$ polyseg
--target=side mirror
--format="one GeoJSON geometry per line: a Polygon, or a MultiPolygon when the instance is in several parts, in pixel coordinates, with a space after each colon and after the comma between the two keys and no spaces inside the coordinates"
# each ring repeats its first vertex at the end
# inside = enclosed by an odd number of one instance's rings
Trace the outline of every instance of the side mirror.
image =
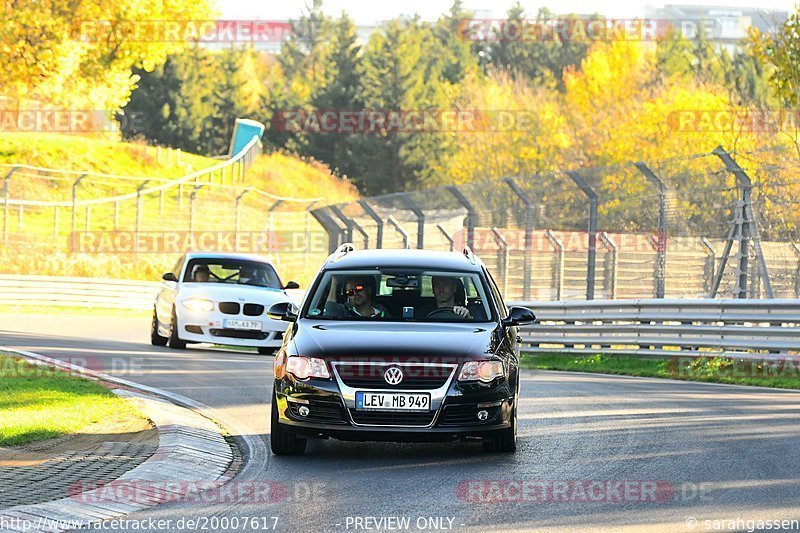
{"type": "Polygon", "coordinates": [[[165,281],[178,282],[178,280],[175,274],[171,272],[168,272],[162,275],[162,279],[165,281]]]}
{"type": "Polygon", "coordinates": [[[296,321],[297,315],[294,309],[294,305],[290,302],[278,302],[269,307],[267,311],[267,315],[270,319],[291,322],[296,321]]]}
{"type": "Polygon", "coordinates": [[[504,326],[509,327],[530,324],[534,322],[536,318],[533,312],[529,308],[518,306],[514,306],[509,309],[509,316],[503,320],[504,326]]]}
{"type": "Polygon", "coordinates": [[[296,289],[300,288],[299,284],[297,282],[293,281],[289,281],[284,287],[284,289],[296,289]]]}

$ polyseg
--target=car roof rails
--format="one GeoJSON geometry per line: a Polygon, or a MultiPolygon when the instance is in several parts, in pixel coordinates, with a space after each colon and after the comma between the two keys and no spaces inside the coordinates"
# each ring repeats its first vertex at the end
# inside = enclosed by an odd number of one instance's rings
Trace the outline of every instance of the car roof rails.
{"type": "Polygon", "coordinates": [[[465,245],[463,249],[463,255],[473,264],[477,264],[476,262],[476,258],[472,251],[470,247],[465,245]]]}
{"type": "Polygon", "coordinates": [[[354,251],[356,249],[352,243],[343,243],[335,250],[329,259],[329,261],[335,261],[343,257],[350,252],[354,251]]]}

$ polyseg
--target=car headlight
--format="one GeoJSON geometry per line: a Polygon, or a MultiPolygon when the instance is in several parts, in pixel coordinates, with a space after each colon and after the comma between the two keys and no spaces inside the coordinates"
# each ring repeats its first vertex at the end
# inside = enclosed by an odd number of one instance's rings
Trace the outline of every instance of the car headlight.
{"type": "Polygon", "coordinates": [[[191,298],[182,301],[182,305],[190,311],[197,312],[208,312],[213,310],[214,306],[213,302],[209,300],[197,298],[191,298]]]}
{"type": "Polygon", "coordinates": [[[460,381],[480,381],[485,383],[489,383],[495,379],[505,375],[503,361],[471,361],[464,364],[458,379],[460,381]]]}
{"type": "Polygon", "coordinates": [[[304,380],[310,377],[325,378],[331,378],[326,363],[323,359],[310,357],[298,356],[292,356],[287,358],[286,371],[294,375],[297,379],[304,380]]]}

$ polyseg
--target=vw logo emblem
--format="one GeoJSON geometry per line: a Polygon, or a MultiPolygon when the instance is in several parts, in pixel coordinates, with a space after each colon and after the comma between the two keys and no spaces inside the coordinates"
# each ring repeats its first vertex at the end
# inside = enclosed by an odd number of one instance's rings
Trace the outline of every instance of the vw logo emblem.
{"type": "Polygon", "coordinates": [[[402,382],[404,376],[402,371],[399,367],[393,366],[387,369],[384,374],[384,379],[388,384],[393,385],[397,385],[402,382]]]}

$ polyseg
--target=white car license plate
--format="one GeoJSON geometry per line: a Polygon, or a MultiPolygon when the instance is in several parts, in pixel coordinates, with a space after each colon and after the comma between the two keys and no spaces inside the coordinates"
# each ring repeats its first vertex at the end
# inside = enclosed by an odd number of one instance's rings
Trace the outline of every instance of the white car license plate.
{"type": "Polygon", "coordinates": [[[224,322],[224,327],[228,329],[253,330],[261,330],[262,324],[260,321],[255,321],[232,319],[226,319],[224,322]]]}
{"type": "Polygon", "coordinates": [[[430,393],[404,393],[382,392],[368,392],[358,391],[356,394],[356,409],[361,410],[405,411],[430,411],[430,393]]]}

